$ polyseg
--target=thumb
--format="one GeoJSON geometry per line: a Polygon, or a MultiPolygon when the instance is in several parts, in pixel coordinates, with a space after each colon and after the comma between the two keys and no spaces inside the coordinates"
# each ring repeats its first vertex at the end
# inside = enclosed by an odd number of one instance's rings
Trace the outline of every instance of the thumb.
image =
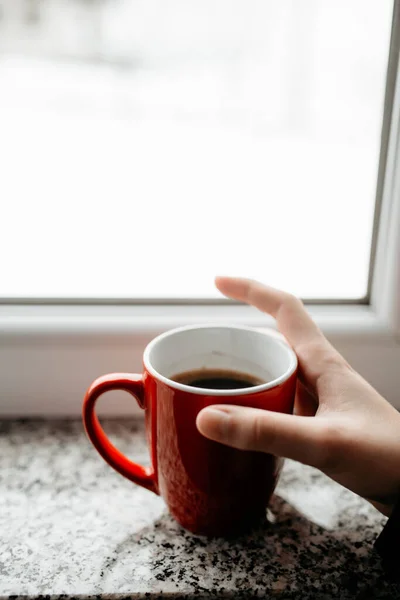
{"type": "Polygon", "coordinates": [[[277,456],[289,458],[319,468],[323,468],[331,458],[328,432],[324,421],[315,417],[296,416],[263,410],[239,406],[221,405],[213,405],[202,410],[197,417],[197,427],[201,434],[210,439],[240,449],[266,452],[277,456]]]}

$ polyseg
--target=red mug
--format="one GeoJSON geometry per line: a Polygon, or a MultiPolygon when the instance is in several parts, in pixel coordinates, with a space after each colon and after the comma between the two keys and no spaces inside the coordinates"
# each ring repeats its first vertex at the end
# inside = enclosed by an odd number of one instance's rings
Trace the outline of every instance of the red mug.
{"type": "Polygon", "coordinates": [[[234,326],[207,326],[199,325],[172,330],[157,337],[144,350],[144,375],[123,373],[109,374],[97,379],[87,391],[83,407],[83,421],[89,438],[102,457],[117,471],[130,480],[163,497],[171,514],[184,528],[198,535],[223,536],[243,533],[265,517],[267,505],[276,485],[283,463],[282,459],[268,454],[233,449],[202,437],[196,427],[196,417],[204,407],[214,404],[235,404],[292,414],[296,387],[297,359],[292,349],[273,332],[234,326]],[[145,413],[147,438],[152,467],[144,467],[128,459],[110,442],[100,424],[95,412],[95,404],[100,395],[111,390],[124,390],[132,394],[145,413]],[[247,374],[266,383],[240,389],[218,390],[201,388],[175,382],[171,376],[200,369],[216,369],[247,374]]]}

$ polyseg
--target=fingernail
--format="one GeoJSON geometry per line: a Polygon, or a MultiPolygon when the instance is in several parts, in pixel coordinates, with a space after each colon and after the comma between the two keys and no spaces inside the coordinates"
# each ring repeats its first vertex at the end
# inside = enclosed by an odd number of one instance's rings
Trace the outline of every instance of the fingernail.
{"type": "Polygon", "coordinates": [[[202,410],[199,414],[197,420],[197,425],[200,432],[207,437],[218,440],[224,438],[227,428],[226,426],[230,417],[228,407],[220,406],[211,406],[202,410]]]}
{"type": "Polygon", "coordinates": [[[227,417],[230,411],[228,406],[211,406],[204,409],[207,413],[214,412],[212,413],[217,413],[220,418],[227,417]]]}

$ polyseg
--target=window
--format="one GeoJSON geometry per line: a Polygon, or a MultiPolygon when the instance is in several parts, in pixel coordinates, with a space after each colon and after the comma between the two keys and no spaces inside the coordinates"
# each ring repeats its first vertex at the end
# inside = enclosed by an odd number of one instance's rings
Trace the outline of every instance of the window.
{"type": "MultiPolygon", "coordinates": [[[[83,392],[95,377],[108,371],[140,371],[143,348],[153,336],[170,327],[205,321],[271,325],[271,320],[248,307],[218,302],[211,281],[217,272],[258,278],[302,296],[320,326],[348,361],[399,409],[400,317],[400,0],[90,0],[0,0],[0,416],[58,415],[79,416],[83,392]]],[[[132,413],[132,405],[117,394],[113,403],[107,403],[108,414],[132,413]]]]}
{"type": "Polygon", "coordinates": [[[202,299],[215,297],[212,282],[214,272],[242,274],[264,279],[309,299],[367,299],[385,85],[393,8],[393,0],[198,0],[2,0],[0,27],[0,155],[2,167],[3,228],[0,240],[0,255],[11,257],[3,263],[0,297],[19,299],[202,299]]]}

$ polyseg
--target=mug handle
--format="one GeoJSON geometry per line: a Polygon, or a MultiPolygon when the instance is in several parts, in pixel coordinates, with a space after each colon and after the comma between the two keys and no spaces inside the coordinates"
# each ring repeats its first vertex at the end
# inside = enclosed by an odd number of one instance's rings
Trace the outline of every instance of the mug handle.
{"type": "Polygon", "coordinates": [[[114,390],[121,390],[126,391],[134,397],[141,408],[145,408],[144,388],[142,375],[123,373],[115,373],[102,376],[95,380],[89,388],[86,394],[83,405],[83,421],[88,437],[96,449],[106,462],[118,472],[133,482],[151,491],[158,493],[156,485],[154,467],[144,467],[130,460],[111,443],[100,424],[95,411],[95,406],[98,399],[103,393],[114,390]]]}

